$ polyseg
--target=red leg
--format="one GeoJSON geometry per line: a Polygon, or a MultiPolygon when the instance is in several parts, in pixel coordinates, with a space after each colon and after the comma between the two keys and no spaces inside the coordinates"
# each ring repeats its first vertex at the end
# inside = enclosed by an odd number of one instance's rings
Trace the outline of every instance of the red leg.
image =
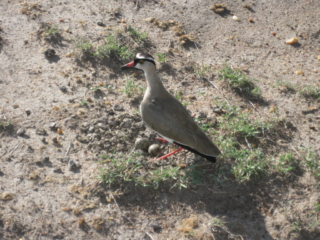
{"type": "Polygon", "coordinates": [[[166,158],[176,153],[181,151],[182,149],[183,151],[183,148],[179,148],[175,150],[159,158],[150,160],[149,162],[152,162],[157,160],[161,160],[166,158]]]}
{"type": "Polygon", "coordinates": [[[169,142],[165,139],[161,138],[154,138],[157,140],[161,141],[161,143],[166,143],[169,142]]]}

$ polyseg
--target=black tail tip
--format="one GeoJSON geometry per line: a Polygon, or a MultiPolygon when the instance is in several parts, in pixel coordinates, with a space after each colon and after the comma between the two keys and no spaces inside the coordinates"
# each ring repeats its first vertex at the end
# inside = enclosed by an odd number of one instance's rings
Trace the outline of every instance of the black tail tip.
{"type": "Polygon", "coordinates": [[[216,163],[217,158],[216,157],[206,156],[205,158],[209,161],[213,163],[216,163]]]}

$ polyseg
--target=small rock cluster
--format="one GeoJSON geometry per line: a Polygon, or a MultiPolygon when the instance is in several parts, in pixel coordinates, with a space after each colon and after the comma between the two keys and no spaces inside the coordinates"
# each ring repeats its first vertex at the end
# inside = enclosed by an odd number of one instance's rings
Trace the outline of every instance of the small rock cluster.
{"type": "Polygon", "coordinates": [[[133,141],[137,137],[140,132],[145,130],[145,127],[141,119],[140,115],[136,114],[134,115],[130,115],[126,113],[120,114],[115,114],[115,111],[109,110],[105,116],[89,121],[82,122],[80,126],[80,133],[75,137],[78,141],[84,144],[87,144],[87,148],[94,152],[98,152],[103,150],[107,151],[113,149],[117,151],[125,152],[132,148],[133,141]]]}

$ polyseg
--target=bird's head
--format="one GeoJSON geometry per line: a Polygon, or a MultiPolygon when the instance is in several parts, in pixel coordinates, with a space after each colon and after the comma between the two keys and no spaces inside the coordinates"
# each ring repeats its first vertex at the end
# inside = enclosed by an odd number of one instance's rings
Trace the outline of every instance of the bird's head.
{"type": "Polygon", "coordinates": [[[134,68],[142,70],[145,72],[146,72],[151,69],[154,69],[155,67],[155,61],[153,57],[151,55],[143,53],[137,53],[133,61],[121,67],[122,71],[123,70],[131,68],[134,68]]]}

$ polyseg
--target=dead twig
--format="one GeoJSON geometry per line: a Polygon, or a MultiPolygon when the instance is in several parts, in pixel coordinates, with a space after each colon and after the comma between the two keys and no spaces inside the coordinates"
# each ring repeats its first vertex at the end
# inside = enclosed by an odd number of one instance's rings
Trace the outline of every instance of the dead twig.
{"type": "Polygon", "coordinates": [[[7,154],[5,153],[0,159],[4,157],[6,155],[11,155],[15,150],[16,152],[16,150],[21,144],[20,142],[14,149],[7,154]]]}
{"type": "Polygon", "coordinates": [[[300,158],[301,156],[294,146],[292,145],[291,144],[292,149],[297,153],[300,158]]]}
{"type": "Polygon", "coordinates": [[[258,114],[260,116],[261,116],[255,105],[250,101],[248,99],[248,101],[253,107],[258,114]]]}
{"type": "Polygon", "coordinates": [[[206,78],[205,78],[208,82],[214,86],[223,97],[226,102],[227,103],[230,108],[231,106],[228,101],[224,95],[219,89],[213,82],[206,78]]]}
{"type": "Polygon", "coordinates": [[[68,155],[73,144],[71,143],[70,142],[68,149],[66,153],[66,157],[68,155]]]}
{"type": "Polygon", "coordinates": [[[252,149],[251,145],[248,141],[246,137],[245,136],[245,140],[247,144],[251,151],[252,151],[252,149]]]}

